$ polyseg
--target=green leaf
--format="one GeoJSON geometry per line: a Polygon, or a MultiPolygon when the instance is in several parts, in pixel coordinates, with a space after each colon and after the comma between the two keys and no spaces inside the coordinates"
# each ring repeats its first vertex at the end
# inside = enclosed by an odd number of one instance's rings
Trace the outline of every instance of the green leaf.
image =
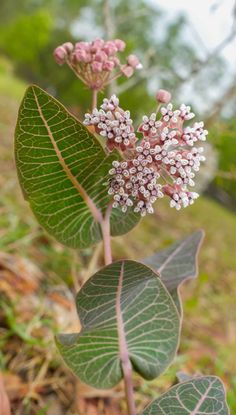
{"type": "Polygon", "coordinates": [[[180,320],[177,310],[171,297],[158,276],[151,269],[144,265],[130,260],[116,262],[103,268],[87,281],[76,297],[77,308],[82,328],[80,334],[62,334],[57,337],[57,345],[62,356],[69,367],[82,381],[98,388],[109,388],[117,384],[122,378],[121,354],[126,348],[133,369],[146,379],[153,379],[162,373],[172,361],[175,355],[179,340],[180,320]],[[125,341],[121,341],[123,336],[125,341]],[[120,347],[123,342],[124,347],[120,347]]]}
{"type": "MultiPolygon", "coordinates": [[[[107,188],[104,184],[107,180],[108,174],[112,161],[119,158],[117,152],[107,156],[98,140],[88,130],[88,129],[66,110],[59,102],[37,86],[30,86],[27,90],[21,105],[15,135],[15,152],[17,169],[20,182],[25,196],[28,200],[35,215],[42,226],[60,242],[73,248],[84,248],[101,240],[101,230],[97,219],[104,215],[110,199],[107,193],[107,188]]],[[[126,214],[117,209],[111,216],[111,233],[116,236],[129,231],[139,221],[139,216],[131,211],[126,214]]]]}
{"type": "Polygon", "coordinates": [[[224,386],[218,377],[211,376],[206,376],[204,377],[195,378],[189,381],[181,383],[173,387],[168,391],[153,402],[145,409],[142,415],[229,415],[229,410],[226,402],[224,386]]]}
{"type": "Polygon", "coordinates": [[[197,258],[200,246],[204,236],[204,233],[201,229],[181,240],[175,243],[168,248],[163,250],[152,256],[145,259],[143,262],[159,273],[162,281],[170,293],[181,315],[182,313],[181,301],[178,290],[181,284],[188,279],[197,277],[198,273],[197,258]]]}

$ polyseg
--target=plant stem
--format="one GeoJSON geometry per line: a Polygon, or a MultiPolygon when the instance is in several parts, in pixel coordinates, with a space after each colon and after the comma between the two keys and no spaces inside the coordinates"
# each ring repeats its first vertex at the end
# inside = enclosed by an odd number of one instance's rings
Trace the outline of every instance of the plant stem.
{"type": "Polygon", "coordinates": [[[137,415],[135,403],[134,399],[134,395],[132,377],[132,367],[129,358],[129,356],[126,357],[125,360],[123,356],[122,362],[122,366],[124,379],[125,389],[126,400],[128,412],[128,415],[137,415]]]}
{"type": "Polygon", "coordinates": [[[97,97],[98,91],[95,89],[93,89],[92,92],[92,110],[97,107],[97,97]]]}
{"type": "Polygon", "coordinates": [[[121,306],[121,299],[123,282],[124,274],[124,263],[122,263],[119,279],[116,301],[116,310],[118,331],[119,343],[120,357],[125,387],[126,403],[127,403],[128,415],[137,415],[137,412],[135,406],[133,386],[132,379],[132,366],[130,361],[128,348],[125,334],[123,316],[121,306]]]}
{"type": "Polygon", "coordinates": [[[112,207],[112,205],[110,204],[107,209],[104,217],[101,223],[100,222],[102,232],[104,249],[104,257],[105,265],[110,265],[108,264],[112,263],[111,243],[110,236],[110,218],[112,207]]]}

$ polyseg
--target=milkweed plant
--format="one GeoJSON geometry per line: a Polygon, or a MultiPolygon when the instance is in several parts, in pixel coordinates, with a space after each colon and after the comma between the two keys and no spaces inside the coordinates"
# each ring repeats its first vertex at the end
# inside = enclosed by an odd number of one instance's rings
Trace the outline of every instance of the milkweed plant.
{"type": "MultiPolygon", "coordinates": [[[[97,107],[97,97],[112,82],[122,76],[129,77],[143,67],[136,55],[129,55],[123,64],[119,55],[125,50],[125,42],[119,39],[106,41],[99,39],[92,42],[65,43],[55,49],[54,58],[59,65],[67,65],[92,93],[91,111],[84,115],[84,120],[80,121],[67,111],[61,103],[34,84],[27,89],[20,108],[15,136],[15,157],[19,179],[23,192],[40,224],[61,243],[75,249],[85,249],[103,240],[104,252],[104,266],[85,282],[75,298],[81,326],[80,333],[62,334],[56,336],[56,345],[65,363],[80,380],[93,387],[104,389],[113,387],[123,379],[128,415],[137,415],[132,379],[133,370],[145,379],[151,380],[162,374],[172,362],[178,349],[182,316],[182,308],[178,288],[186,279],[197,277],[197,255],[204,233],[199,230],[148,258],[144,258],[139,262],[127,259],[112,262],[111,237],[128,233],[145,215],[154,213],[154,204],[164,197],[169,199],[170,208],[181,209],[193,204],[199,195],[193,191],[195,177],[205,159],[201,142],[205,141],[208,133],[203,122],[192,122],[194,115],[189,106],[183,104],[176,110],[171,102],[171,93],[160,89],[156,94],[156,111],[149,115],[143,115],[139,125],[135,127],[128,109],[121,108],[118,97],[114,95],[104,98],[101,107],[97,107]]],[[[141,415],[228,415],[229,411],[222,382],[216,376],[180,375],[178,383],[148,405],[141,415]]]]}

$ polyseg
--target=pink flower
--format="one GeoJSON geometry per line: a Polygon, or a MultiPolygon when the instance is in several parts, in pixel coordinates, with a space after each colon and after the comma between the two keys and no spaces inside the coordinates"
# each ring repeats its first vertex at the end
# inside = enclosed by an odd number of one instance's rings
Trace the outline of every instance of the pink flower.
{"type": "Polygon", "coordinates": [[[128,65],[135,69],[136,68],[141,69],[142,67],[138,58],[136,55],[129,55],[127,59],[127,61],[128,65]]]}
{"type": "Polygon", "coordinates": [[[167,104],[171,100],[171,96],[170,92],[169,92],[165,90],[161,89],[157,91],[156,98],[158,102],[167,104]]]}
{"type": "Polygon", "coordinates": [[[94,54],[94,59],[95,61],[104,62],[110,62],[107,60],[107,56],[105,52],[101,50],[102,51],[97,51],[95,55],[94,54]]]}
{"type": "Polygon", "coordinates": [[[97,132],[98,133],[107,140],[106,144],[109,151],[111,151],[115,148],[119,148],[123,151],[135,148],[134,144],[136,140],[136,136],[134,132],[133,123],[129,111],[125,111],[119,107],[119,100],[114,94],[109,100],[105,98],[102,105],[100,110],[96,109],[93,110],[92,114],[85,114],[84,125],[94,125],[97,132]]]}
{"type": "Polygon", "coordinates": [[[77,42],[74,47],[72,43],[67,42],[55,49],[54,56],[57,63],[61,65],[67,62],[68,64],[82,81],[92,90],[101,90],[113,80],[124,74],[127,78],[134,74],[134,69],[139,69],[141,66],[138,59],[135,55],[131,55],[128,57],[129,65],[122,65],[117,54],[125,49],[126,43],[119,39],[105,41],[102,39],[97,39],[92,42],[77,42]]]}
{"type": "Polygon", "coordinates": [[[122,110],[119,106],[119,99],[113,95],[110,100],[105,99],[100,110],[95,109],[92,115],[86,114],[85,125],[95,125],[96,130],[106,141],[108,150],[118,147],[123,153],[124,161],[113,161],[113,166],[110,170],[109,188],[108,193],[113,197],[113,208],[120,208],[124,213],[129,208],[144,216],[148,213],[153,213],[153,203],[164,195],[170,198],[170,206],[178,210],[193,204],[199,195],[188,189],[195,186],[195,176],[205,159],[203,155],[204,148],[192,145],[206,139],[207,132],[204,128],[203,122],[194,123],[193,126],[183,126],[185,120],[187,121],[194,116],[189,106],[181,105],[180,109],[175,110],[171,103],[161,109],[161,116],[158,120],[156,112],[144,117],[138,131],[144,136],[136,146],[137,141],[129,112],[122,110]]]}
{"type": "Polygon", "coordinates": [[[133,67],[126,65],[122,65],[121,68],[122,73],[128,78],[132,76],[134,72],[134,71],[133,67]]]}
{"type": "Polygon", "coordinates": [[[87,42],[77,42],[75,45],[75,49],[79,49],[84,50],[88,52],[90,49],[90,44],[87,42]]]}
{"type": "Polygon", "coordinates": [[[102,48],[104,46],[105,42],[103,39],[97,39],[93,41],[91,45],[91,50],[92,52],[96,52],[97,50],[102,48]]]}
{"type": "Polygon", "coordinates": [[[63,65],[65,63],[67,55],[67,52],[63,46],[60,46],[55,49],[53,54],[56,61],[59,65],[63,65]]]}
{"type": "Polygon", "coordinates": [[[81,62],[86,62],[87,58],[88,60],[88,55],[84,49],[77,49],[73,54],[74,61],[78,63],[81,62]]]}
{"type": "Polygon", "coordinates": [[[106,71],[110,72],[114,69],[115,65],[114,62],[110,61],[107,61],[103,63],[103,70],[106,71]]]}
{"type": "Polygon", "coordinates": [[[69,53],[73,51],[74,49],[74,47],[72,43],[71,42],[67,42],[63,44],[62,47],[69,53]]]}
{"type": "Polygon", "coordinates": [[[102,72],[103,68],[103,66],[101,62],[93,61],[95,62],[92,62],[91,66],[94,73],[97,73],[102,72]]]}
{"type": "Polygon", "coordinates": [[[104,46],[103,49],[108,56],[112,56],[115,55],[118,50],[114,41],[107,41],[104,46]]]}
{"type": "Polygon", "coordinates": [[[126,43],[123,41],[119,39],[116,39],[114,42],[117,49],[117,50],[122,52],[122,50],[123,52],[126,46],[126,43]]]}

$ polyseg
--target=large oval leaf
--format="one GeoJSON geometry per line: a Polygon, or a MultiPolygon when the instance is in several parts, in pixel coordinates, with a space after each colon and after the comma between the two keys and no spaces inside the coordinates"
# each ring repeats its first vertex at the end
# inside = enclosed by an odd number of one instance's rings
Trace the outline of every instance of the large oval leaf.
{"type": "Polygon", "coordinates": [[[201,230],[198,230],[187,237],[173,244],[169,247],[160,251],[152,256],[144,259],[143,262],[159,273],[162,281],[170,293],[175,302],[180,314],[182,314],[181,302],[178,291],[180,285],[188,279],[197,277],[198,271],[197,256],[205,233],[201,230]]]}
{"type": "Polygon", "coordinates": [[[174,358],[179,339],[180,323],[179,315],[172,299],[159,277],[150,268],[137,262],[125,260],[116,262],[107,266],[95,274],[82,288],[77,297],[76,302],[82,328],[81,334],[65,334],[57,336],[57,343],[59,350],[67,364],[82,381],[98,388],[107,388],[112,387],[122,379],[121,355],[121,338],[125,338],[125,346],[128,351],[129,358],[134,370],[147,379],[153,379],[162,373],[174,358]]]}
{"type": "MultiPolygon", "coordinates": [[[[31,86],[27,90],[21,105],[15,135],[15,152],[18,175],[24,193],[30,204],[33,211],[41,225],[52,235],[63,244],[75,248],[84,248],[101,240],[101,234],[100,225],[95,217],[97,213],[103,215],[109,202],[106,184],[108,171],[114,158],[118,158],[118,154],[106,155],[101,145],[91,133],[55,99],[37,86],[31,86]]],[[[120,234],[127,232],[138,222],[139,217],[131,211],[127,214],[122,213],[119,209],[111,215],[111,231],[113,235],[120,234]]]]}
{"type": "Polygon", "coordinates": [[[181,383],[173,387],[168,391],[153,402],[145,409],[142,415],[229,415],[229,410],[226,402],[224,386],[218,377],[211,376],[204,376],[206,377],[193,378],[192,380],[181,383]]]}

